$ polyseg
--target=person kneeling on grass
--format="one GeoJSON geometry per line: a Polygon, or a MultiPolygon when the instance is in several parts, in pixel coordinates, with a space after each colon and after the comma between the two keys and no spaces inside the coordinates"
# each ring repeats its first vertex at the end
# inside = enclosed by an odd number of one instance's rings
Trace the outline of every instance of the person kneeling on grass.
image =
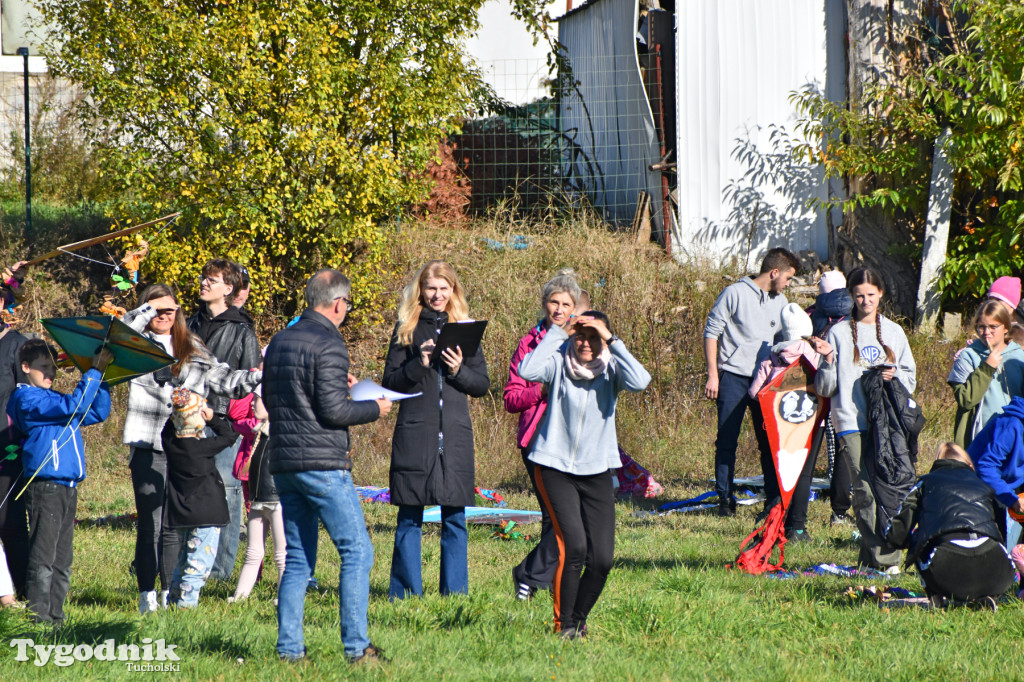
{"type": "Polygon", "coordinates": [[[1006,548],[1001,544],[1002,534],[997,519],[1001,512],[993,490],[976,475],[970,455],[954,443],[948,442],[939,446],[937,458],[928,474],[922,476],[908,494],[885,532],[885,538],[893,546],[907,548],[906,566],[916,565],[926,591],[934,606],[941,606],[945,598],[961,602],[978,600],[995,610],[997,598],[1012,586],[1013,570],[1006,548]]]}
{"type": "Polygon", "coordinates": [[[537,431],[529,457],[535,466],[534,476],[540,498],[547,509],[557,541],[558,561],[553,584],[554,624],[562,639],[577,639],[587,636],[587,619],[604,586],[613,563],[615,521],[614,494],[610,470],[621,466],[615,422],[616,404],[620,390],[639,392],[646,388],[652,377],[627,349],[624,342],[610,332],[608,316],[598,311],[588,311],[575,320],[571,339],[561,326],[552,325],[539,345],[520,362],[519,375],[526,381],[540,382],[548,386],[547,416],[537,431]]]}
{"type": "Polygon", "coordinates": [[[63,605],[70,586],[74,524],[77,507],[77,486],[87,476],[81,427],[104,421],[109,415],[111,403],[109,387],[101,375],[113,358],[107,349],[100,350],[72,393],[66,395],[50,389],[56,374],[55,351],[42,340],[30,340],[20,348],[18,359],[29,384],[18,384],[6,408],[13,426],[26,437],[22,445],[23,470],[27,481],[27,506],[29,521],[29,546],[27,564],[26,594],[33,621],[60,626],[64,619],[63,605]]]}
{"type": "Polygon", "coordinates": [[[182,608],[191,608],[197,606],[200,593],[210,574],[215,560],[221,528],[230,523],[223,482],[216,467],[215,456],[236,440],[237,435],[223,418],[216,417],[201,396],[181,387],[172,393],[173,412],[162,433],[162,444],[167,459],[168,481],[166,506],[167,526],[178,531],[180,539],[180,549],[170,588],[170,602],[182,608]],[[203,438],[207,425],[215,435],[203,438]]]}

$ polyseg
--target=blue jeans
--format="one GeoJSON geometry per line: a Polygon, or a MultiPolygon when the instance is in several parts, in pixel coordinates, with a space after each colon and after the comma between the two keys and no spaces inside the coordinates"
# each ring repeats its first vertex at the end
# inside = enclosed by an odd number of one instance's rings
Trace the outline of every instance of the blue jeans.
{"type": "Polygon", "coordinates": [[[778,480],[759,402],[747,395],[753,378],[722,371],[719,375],[719,389],[716,401],[718,420],[715,461],[715,488],[720,500],[727,502],[731,501],[735,467],[737,445],[745,413],[749,407],[755,436],[760,453],[760,461],[765,484],[765,495],[768,502],[779,496],[778,480]]]}
{"type": "Polygon", "coordinates": [[[359,499],[348,471],[334,470],[274,474],[284,517],[284,525],[287,549],[284,573],[279,588],[277,653],[282,656],[297,657],[304,653],[303,634],[304,605],[308,583],[316,558],[319,518],[341,557],[339,579],[339,614],[341,638],[345,653],[350,659],[359,658],[370,643],[367,630],[367,616],[369,597],[369,577],[374,555],[359,499]]]}
{"type": "Polygon", "coordinates": [[[210,578],[214,580],[226,580],[230,578],[234,570],[237,556],[241,526],[243,497],[241,482],[231,474],[241,440],[240,438],[216,455],[215,463],[225,487],[226,500],[229,512],[229,523],[222,530],[210,578]]]}
{"type": "Polygon", "coordinates": [[[213,565],[221,529],[217,527],[199,527],[201,528],[179,529],[180,547],[177,563],[171,583],[170,598],[175,605],[182,608],[191,608],[197,606],[201,590],[208,578],[213,565]]]}
{"type": "MultiPolygon", "coordinates": [[[[400,504],[398,512],[389,590],[390,600],[401,599],[407,596],[422,596],[421,528],[424,507],[400,504]]],[[[467,554],[468,538],[464,507],[451,507],[441,506],[441,549],[439,591],[442,595],[458,593],[468,594],[468,559],[467,554]]]]}

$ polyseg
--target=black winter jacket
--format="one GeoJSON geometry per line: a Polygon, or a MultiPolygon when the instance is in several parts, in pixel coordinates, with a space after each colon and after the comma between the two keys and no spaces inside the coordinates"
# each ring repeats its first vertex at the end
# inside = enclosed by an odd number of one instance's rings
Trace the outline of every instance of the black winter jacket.
{"type": "Polygon", "coordinates": [[[279,498],[274,480],[270,470],[267,445],[269,439],[264,435],[259,437],[259,441],[254,448],[250,458],[248,483],[250,502],[278,502],[279,498]]]}
{"type": "Polygon", "coordinates": [[[204,438],[177,438],[172,419],[168,420],[162,433],[162,442],[167,461],[167,483],[166,506],[167,522],[170,528],[223,527],[229,522],[229,512],[226,501],[224,484],[215,465],[215,456],[236,440],[237,435],[223,418],[216,417],[207,424],[217,436],[204,438]]]}
{"type": "Polygon", "coordinates": [[[428,339],[436,339],[439,330],[447,321],[447,314],[426,309],[421,312],[410,346],[398,346],[397,327],[389,346],[382,383],[386,388],[405,393],[423,392],[422,396],[401,401],[392,443],[390,478],[390,497],[392,505],[420,505],[469,506],[473,504],[475,475],[473,435],[466,396],[481,397],[487,393],[490,381],[481,347],[472,357],[465,357],[457,375],[451,376],[443,363],[427,368],[421,364],[419,346],[428,339]]]}
{"type": "MultiPolygon", "coordinates": [[[[261,359],[260,347],[249,317],[241,310],[232,306],[215,317],[211,317],[205,305],[201,305],[199,311],[187,321],[189,329],[199,337],[212,355],[219,361],[228,365],[233,371],[254,369],[260,365],[261,359]]],[[[227,413],[230,401],[227,397],[211,394],[208,398],[208,405],[219,416],[227,413]]]]}
{"type": "Polygon", "coordinates": [[[1002,543],[1002,533],[996,521],[997,513],[1001,518],[1001,509],[991,488],[981,480],[968,465],[954,460],[936,460],[929,474],[921,477],[908,494],[886,532],[886,538],[893,546],[909,548],[905,563],[909,566],[919,559],[925,559],[932,548],[949,533],[974,534],[979,537],[988,537],[1002,543]]]}
{"type": "Polygon", "coordinates": [[[845,289],[837,289],[830,292],[818,295],[813,306],[807,311],[811,318],[813,327],[813,336],[824,339],[829,328],[838,322],[852,314],[854,304],[851,294],[845,289]]]}
{"type": "Polygon", "coordinates": [[[877,533],[882,534],[916,480],[917,440],[925,421],[920,407],[911,397],[900,380],[884,381],[880,369],[865,372],[861,380],[868,408],[868,437],[864,443],[863,461],[867,469],[879,512],[877,516],[877,533]]]}
{"type": "Polygon", "coordinates": [[[275,474],[307,471],[350,470],[348,427],[375,421],[381,412],[375,401],[354,402],[349,397],[347,381],[350,354],[337,328],[325,316],[308,308],[296,324],[275,335],[268,347],[264,362],[262,397],[268,412],[271,433],[268,447],[271,472],[275,474]]]}
{"type": "MultiPolygon", "coordinates": [[[[14,329],[9,329],[0,340],[0,409],[5,415],[7,403],[18,383],[27,383],[27,379],[22,371],[18,356],[21,347],[28,339],[14,329]]],[[[16,435],[12,433],[13,427],[9,427],[4,419],[0,433],[0,450],[16,439],[16,435]]],[[[0,470],[6,471],[7,465],[14,466],[15,460],[4,460],[0,456],[0,470]]],[[[20,457],[16,465],[20,471],[20,457]]]]}

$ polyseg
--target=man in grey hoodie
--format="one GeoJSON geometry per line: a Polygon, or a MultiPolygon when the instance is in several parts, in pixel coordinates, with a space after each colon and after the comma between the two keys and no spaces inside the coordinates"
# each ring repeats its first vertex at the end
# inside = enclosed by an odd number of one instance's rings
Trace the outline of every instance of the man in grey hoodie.
{"type": "Polygon", "coordinates": [[[716,491],[719,497],[719,516],[732,516],[735,512],[736,501],[732,494],[737,444],[745,412],[750,409],[766,485],[766,509],[770,508],[773,498],[779,497],[772,456],[759,404],[747,395],[760,356],[772,345],[774,337],[781,327],[781,312],[788,302],[782,293],[800,267],[799,258],[788,250],[778,247],[769,250],[762,262],[759,274],[753,277],[747,276],[722,290],[707,319],[704,334],[705,357],[708,370],[708,378],[705,390],[706,397],[716,401],[718,420],[715,461],[716,491]]]}

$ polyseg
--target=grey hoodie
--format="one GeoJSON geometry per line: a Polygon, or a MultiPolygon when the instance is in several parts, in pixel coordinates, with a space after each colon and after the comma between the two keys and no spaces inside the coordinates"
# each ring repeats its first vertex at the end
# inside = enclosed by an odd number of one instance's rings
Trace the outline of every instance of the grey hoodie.
{"type": "Polygon", "coordinates": [[[709,314],[703,337],[718,339],[718,369],[746,377],[753,377],[759,360],[766,356],[776,334],[781,328],[781,311],[789,303],[783,294],[773,296],[759,287],[751,277],[747,276],[722,291],[709,314]]]}
{"type": "MultiPolygon", "coordinates": [[[[826,339],[832,346],[835,352],[832,364],[822,359],[815,377],[815,387],[820,396],[831,397],[831,415],[837,434],[866,431],[868,427],[866,398],[862,386],[861,377],[869,368],[888,362],[885,353],[877,339],[876,325],[857,323],[859,358],[854,358],[854,345],[852,335],[852,320],[844,320],[831,327],[826,339]]],[[[911,395],[916,388],[916,366],[903,329],[897,324],[883,317],[881,323],[883,342],[894,352],[896,369],[894,378],[902,383],[911,395]]]]}
{"type": "Polygon", "coordinates": [[[629,352],[620,339],[609,345],[611,358],[603,373],[591,380],[575,380],[566,375],[564,353],[568,352],[567,333],[557,325],[553,325],[538,346],[521,361],[518,371],[522,379],[548,384],[548,406],[543,420],[537,431],[529,457],[535,463],[575,475],[595,475],[620,466],[615,420],[617,394],[624,389],[634,392],[642,391],[650,382],[651,376],[629,352]]]}

